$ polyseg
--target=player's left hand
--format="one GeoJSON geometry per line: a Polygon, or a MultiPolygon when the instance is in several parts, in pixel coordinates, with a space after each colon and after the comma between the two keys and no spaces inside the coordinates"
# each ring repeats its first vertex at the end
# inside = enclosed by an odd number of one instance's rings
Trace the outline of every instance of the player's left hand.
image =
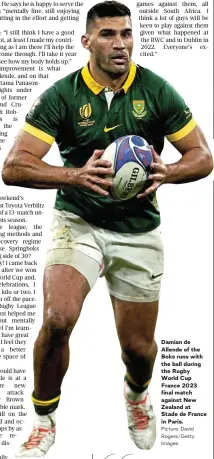
{"type": "Polygon", "coordinates": [[[165,181],[167,176],[167,167],[160,157],[155,151],[153,147],[154,146],[150,146],[152,152],[153,160],[152,164],[151,165],[152,172],[147,179],[152,180],[152,184],[142,193],[138,194],[137,197],[139,199],[145,198],[147,196],[158,189],[165,181]]]}

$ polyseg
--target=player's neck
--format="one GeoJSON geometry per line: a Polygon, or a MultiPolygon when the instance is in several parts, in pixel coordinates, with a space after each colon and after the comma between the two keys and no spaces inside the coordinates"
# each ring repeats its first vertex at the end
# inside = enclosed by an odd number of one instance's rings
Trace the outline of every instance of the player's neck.
{"type": "Polygon", "coordinates": [[[91,61],[89,63],[89,67],[90,73],[93,78],[96,82],[102,86],[109,87],[111,87],[114,92],[115,92],[121,88],[126,80],[129,73],[129,69],[126,74],[124,74],[117,78],[113,79],[112,75],[109,74],[103,71],[99,68],[91,61]]]}

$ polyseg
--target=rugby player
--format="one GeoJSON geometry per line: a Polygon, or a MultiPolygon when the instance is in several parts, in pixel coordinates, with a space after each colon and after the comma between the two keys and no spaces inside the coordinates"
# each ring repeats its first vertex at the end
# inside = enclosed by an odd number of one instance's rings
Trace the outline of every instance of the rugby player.
{"type": "Polygon", "coordinates": [[[154,334],[158,310],[160,283],[163,271],[163,250],[160,235],[160,217],[154,191],[163,183],[182,183],[198,180],[208,175],[213,167],[211,155],[204,136],[194,120],[190,110],[177,92],[162,78],[147,69],[134,64],[131,59],[133,46],[132,27],[130,11],[125,5],[114,1],[105,1],[88,10],[86,32],[82,37],[82,46],[90,51],[89,63],[85,67],[70,74],[53,85],[40,96],[26,117],[26,122],[4,164],[3,179],[6,184],[43,189],[57,188],[52,231],[52,241],[49,248],[44,276],[44,320],[34,347],[34,363],[35,385],[32,397],[35,409],[34,427],[30,436],[17,453],[17,457],[43,457],[55,440],[55,416],[60,397],[61,384],[69,363],[69,337],[78,319],[84,299],[100,275],[105,276],[113,307],[116,325],[126,371],[125,380],[125,401],[127,409],[129,430],[132,439],[140,449],[149,449],[154,445],[156,435],[155,418],[148,391],[157,350],[154,334]],[[150,187],[129,201],[119,202],[111,200],[108,189],[113,181],[104,177],[112,174],[112,165],[101,159],[102,151],[115,139],[129,134],[142,135],[153,147],[153,161],[150,187]],[[160,158],[165,136],[181,154],[179,161],[166,166],[160,158]],[[48,165],[43,159],[54,141],[57,142],[64,165],[60,167],[48,165]]]}

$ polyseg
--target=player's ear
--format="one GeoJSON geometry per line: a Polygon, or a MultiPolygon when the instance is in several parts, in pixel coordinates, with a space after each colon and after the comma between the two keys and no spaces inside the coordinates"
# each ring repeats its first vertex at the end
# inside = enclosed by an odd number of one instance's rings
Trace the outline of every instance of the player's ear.
{"type": "Polygon", "coordinates": [[[88,50],[90,51],[90,35],[86,33],[87,34],[84,34],[81,38],[81,42],[83,47],[88,50]]]}

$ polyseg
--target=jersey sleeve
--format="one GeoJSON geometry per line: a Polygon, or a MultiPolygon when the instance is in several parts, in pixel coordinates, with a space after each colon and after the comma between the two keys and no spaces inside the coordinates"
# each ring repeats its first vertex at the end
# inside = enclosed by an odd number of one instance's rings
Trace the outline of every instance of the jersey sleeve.
{"type": "Polygon", "coordinates": [[[34,103],[26,117],[25,122],[23,129],[26,133],[27,132],[41,140],[42,140],[51,145],[54,141],[57,135],[59,129],[60,121],[60,110],[59,99],[56,87],[52,86],[46,90],[34,103]]]}
{"type": "Polygon", "coordinates": [[[170,142],[176,141],[181,139],[191,132],[197,124],[193,118],[190,110],[183,99],[173,87],[166,81],[160,91],[159,100],[161,113],[163,118],[164,134],[170,142]]]}

